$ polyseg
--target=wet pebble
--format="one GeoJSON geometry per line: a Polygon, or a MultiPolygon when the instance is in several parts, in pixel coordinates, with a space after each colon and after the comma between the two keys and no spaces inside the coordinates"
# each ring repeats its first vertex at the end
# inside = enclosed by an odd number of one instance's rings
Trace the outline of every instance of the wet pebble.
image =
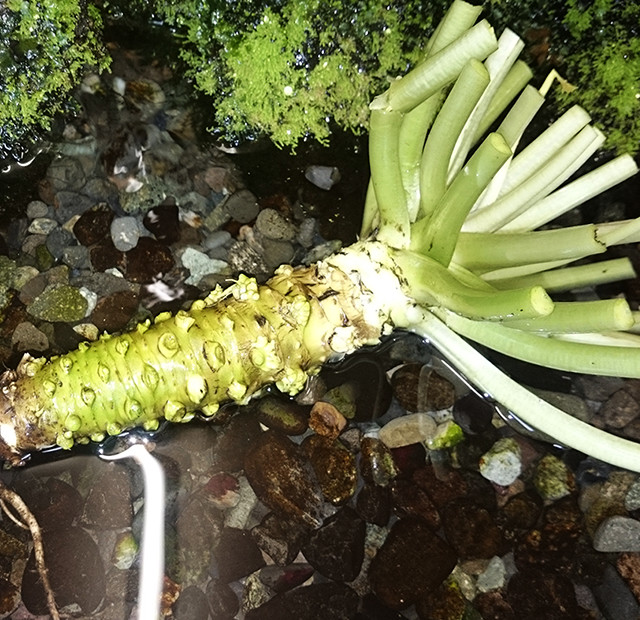
{"type": "Polygon", "coordinates": [[[172,269],[175,263],[173,256],[169,248],[157,241],[148,237],[141,237],[135,247],[126,253],[126,277],[130,280],[136,283],[149,283],[160,278],[172,269]]]}
{"type": "Polygon", "coordinates": [[[603,420],[605,424],[611,428],[618,429],[623,428],[637,418],[640,413],[640,404],[627,390],[621,389],[613,393],[603,404],[598,412],[598,416],[603,420]]]}
{"type": "Polygon", "coordinates": [[[138,295],[130,291],[117,291],[98,300],[94,309],[91,315],[91,321],[101,332],[104,331],[111,333],[119,331],[123,329],[138,309],[139,299],[138,295]]]}
{"type": "Polygon", "coordinates": [[[340,442],[318,435],[313,435],[306,438],[302,445],[303,449],[308,457],[325,498],[334,505],[340,505],[348,501],[355,492],[357,481],[356,457],[340,442]]]}
{"type": "Polygon", "coordinates": [[[252,535],[263,552],[267,554],[277,565],[282,566],[289,564],[295,559],[309,534],[309,529],[302,522],[280,517],[274,513],[268,513],[260,523],[251,530],[252,535]]]}
{"type": "Polygon", "coordinates": [[[176,565],[167,569],[168,575],[180,583],[187,585],[199,583],[208,575],[214,550],[217,545],[222,527],[222,518],[220,512],[212,502],[208,502],[202,495],[195,498],[184,506],[178,515],[175,523],[176,535],[176,544],[174,560],[176,565]]]}
{"type": "Polygon", "coordinates": [[[115,529],[125,528],[131,526],[132,513],[129,478],[126,470],[121,466],[113,464],[108,464],[104,472],[95,482],[88,495],[83,509],[82,522],[89,527],[115,529]]]}
{"type": "Polygon", "coordinates": [[[597,551],[608,552],[636,552],[640,551],[640,521],[627,517],[619,515],[614,515],[604,520],[600,525],[594,534],[593,545],[597,551]]]}
{"type": "Polygon", "coordinates": [[[276,210],[269,208],[261,210],[258,215],[255,224],[256,231],[268,239],[290,241],[295,239],[296,233],[295,226],[276,211],[276,210]]]}
{"type": "Polygon", "coordinates": [[[388,486],[398,473],[397,472],[392,453],[388,447],[383,442],[376,438],[372,437],[364,437],[361,443],[360,471],[364,480],[370,483],[380,486],[388,486]]]}
{"type": "MultiPolygon", "coordinates": [[[[99,548],[91,537],[84,529],[77,527],[69,527],[64,529],[43,532],[44,546],[51,586],[55,593],[57,606],[62,609],[68,606],[77,606],[86,616],[97,609],[105,594],[105,574],[99,548]]],[[[30,612],[36,615],[45,615],[48,610],[36,566],[33,552],[23,574],[21,592],[23,601],[30,612]]]]}
{"type": "Polygon", "coordinates": [[[271,396],[267,396],[256,401],[254,405],[257,415],[261,423],[268,427],[288,435],[301,435],[308,429],[309,407],[298,404],[294,401],[271,396]]]}
{"type": "Polygon", "coordinates": [[[573,492],[576,488],[574,475],[564,463],[554,455],[546,455],[537,464],[534,475],[534,484],[539,494],[544,499],[553,501],[566,496],[573,492]]]}
{"type": "Polygon", "coordinates": [[[425,491],[418,487],[410,481],[403,479],[398,479],[393,482],[391,489],[391,496],[395,512],[402,516],[412,516],[421,518],[435,531],[440,527],[441,523],[440,515],[437,509],[425,491]]]}
{"type": "Polygon", "coordinates": [[[505,541],[494,517],[486,509],[467,499],[460,499],[447,504],[442,510],[442,519],[447,540],[456,551],[459,556],[466,559],[490,558],[497,555],[502,555],[505,550],[505,541]]]}
{"type": "Polygon", "coordinates": [[[54,219],[43,217],[37,217],[31,221],[28,228],[28,232],[32,234],[47,235],[51,233],[54,229],[58,227],[58,222],[54,219]]]}
{"type": "Polygon", "coordinates": [[[126,252],[134,248],[137,244],[140,237],[140,230],[138,220],[134,217],[129,216],[127,217],[118,217],[112,220],[110,227],[110,235],[115,248],[120,251],[126,252]]]}
{"type": "Polygon", "coordinates": [[[387,525],[391,515],[391,491],[389,487],[383,487],[371,484],[365,484],[361,489],[356,498],[356,509],[359,515],[367,522],[383,527],[387,525]]]}
{"type": "Polygon", "coordinates": [[[29,322],[22,322],[14,329],[11,339],[11,345],[14,350],[21,351],[46,351],[49,347],[49,341],[47,337],[44,333],[29,322]]]}
{"type": "Polygon", "coordinates": [[[272,431],[266,431],[255,443],[249,451],[245,459],[245,472],[248,480],[261,501],[282,516],[298,520],[313,527],[318,527],[321,523],[320,515],[322,504],[322,493],[310,463],[304,456],[300,448],[285,437],[272,431]]]}
{"type": "MultiPolygon", "coordinates": [[[[255,195],[250,191],[246,189],[241,189],[230,196],[225,204],[226,211],[231,218],[237,222],[244,224],[253,221],[258,215],[259,207],[255,195]]],[[[285,238],[287,237],[271,236],[261,231],[267,237],[275,239],[285,238]]]]}
{"type": "Polygon", "coordinates": [[[180,238],[179,229],[179,210],[177,206],[172,204],[167,204],[154,207],[145,213],[143,220],[144,227],[152,233],[156,239],[167,244],[175,243],[180,238]]]}
{"type": "Polygon", "coordinates": [[[336,406],[330,403],[321,400],[316,402],[311,409],[309,421],[309,428],[319,435],[330,438],[336,438],[345,427],[347,423],[346,418],[336,406]]]}
{"type": "Polygon", "coordinates": [[[178,598],[172,607],[172,611],[174,620],[207,620],[210,614],[209,605],[207,598],[200,588],[193,586],[189,586],[180,593],[178,598]]]}
{"type": "Polygon", "coordinates": [[[326,191],[330,190],[334,185],[340,181],[341,176],[338,168],[334,166],[316,165],[306,167],[304,175],[307,180],[317,187],[326,191]]]}
{"type": "Polygon", "coordinates": [[[485,432],[490,428],[495,411],[491,404],[474,393],[471,392],[456,400],[453,407],[453,419],[462,428],[465,433],[474,435],[485,432]]]}
{"type": "Polygon", "coordinates": [[[491,449],[480,458],[479,465],[480,472],[485,478],[498,485],[507,486],[513,483],[518,477],[522,471],[521,452],[519,444],[513,438],[503,438],[494,443],[491,449]]]}
{"type": "Polygon", "coordinates": [[[383,604],[392,609],[400,610],[408,607],[433,589],[439,586],[449,575],[457,563],[456,553],[451,547],[435,534],[425,522],[416,518],[404,518],[397,521],[392,527],[384,543],[372,561],[370,568],[370,580],[373,591],[383,604]]]}
{"type": "Polygon", "coordinates": [[[212,620],[229,620],[235,617],[239,609],[239,604],[238,597],[228,584],[224,584],[211,579],[206,587],[206,595],[212,620]]]}
{"type": "Polygon", "coordinates": [[[263,567],[265,563],[259,548],[249,531],[226,527],[221,532],[218,544],[214,553],[217,577],[223,583],[229,583],[246,576],[263,567]]]}
{"type": "Polygon", "coordinates": [[[366,530],[365,522],[360,518],[354,510],[348,507],[344,507],[333,516],[325,520],[321,528],[314,531],[302,548],[302,553],[311,566],[327,578],[340,582],[349,582],[355,579],[361,568],[365,553],[364,546],[366,530]]]}
{"type": "Polygon", "coordinates": [[[110,234],[111,223],[115,217],[115,213],[111,209],[106,203],[102,202],[93,206],[79,216],[73,227],[73,232],[78,241],[85,246],[90,246],[100,241],[110,234]]]}
{"type": "Polygon", "coordinates": [[[309,563],[298,562],[283,567],[274,565],[263,567],[259,573],[259,579],[263,583],[270,589],[277,593],[285,592],[294,588],[302,584],[310,578],[314,572],[314,568],[309,563]]]}
{"type": "Polygon", "coordinates": [[[180,260],[183,266],[190,271],[190,276],[184,281],[188,284],[197,285],[204,276],[211,274],[218,274],[224,272],[227,266],[227,262],[211,258],[204,253],[193,248],[187,248],[181,253],[180,260]]]}
{"type": "Polygon", "coordinates": [[[396,448],[413,444],[418,443],[426,442],[433,438],[436,432],[436,423],[434,419],[426,413],[415,413],[401,416],[390,421],[381,428],[379,435],[380,440],[389,448],[396,448]]]}
{"type": "Polygon", "coordinates": [[[54,284],[49,286],[27,306],[27,311],[33,316],[39,319],[52,322],[60,321],[67,322],[73,322],[81,320],[86,314],[88,303],[86,299],[77,288],[68,285],[60,284],[54,284]]]}

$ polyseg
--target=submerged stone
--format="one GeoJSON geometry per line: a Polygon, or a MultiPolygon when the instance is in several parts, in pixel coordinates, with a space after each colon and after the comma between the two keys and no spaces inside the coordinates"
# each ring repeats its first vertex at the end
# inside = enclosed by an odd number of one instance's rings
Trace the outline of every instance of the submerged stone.
{"type": "Polygon", "coordinates": [[[407,608],[443,582],[451,572],[457,563],[456,553],[448,544],[436,535],[433,531],[421,518],[403,518],[396,522],[391,529],[384,543],[372,561],[369,573],[372,590],[381,602],[389,608],[398,610],[407,608]]]}
{"type": "Polygon", "coordinates": [[[325,498],[334,505],[341,505],[350,499],[355,492],[357,480],[357,470],[355,456],[338,441],[329,439],[318,435],[314,435],[307,438],[302,445],[305,452],[308,456],[325,498]]]}
{"type": "Polygon", "coordinates": [[[245,457],[245,473],[256,494],[264,504],[281,515],[301,521],[313,527],[317,527],[321,524],[320,513],[323,501],[321,489],[310,464],[299,447],[284,436],[267,430],[255,443],[245,457]]]}
{"type": "Polygon", "coordinates": [[[309,539],[302,549],[303,554],[308,562],[319,572],[326,577],[335,581],[348,582],[354,580],[360,572],[365,554],[364,546],[366,531],[366,524],[352,508],[344,507],[338,513],[326,520],[322,527],[312,533],[309,539]]]}
{"type": "MultiPolygon", "coordinates": [[[[52,531],[43,530],[43,537],[50,582],[56,597],[56,602],[59,608],[77,605],[84,615],[89,615],[96,609],[105,596],[105,572],[98,546],[84,529],[73,526],[52,531]]],[[[35,564],[35,559],[32,552],[23,575],[21,592],[23,601],[28,610],[35,615],[46,615],[48,611],[43,590],[35,564]]]]}
{"type": "Polygon", "coordinates": [[[229,583],[246,576],[263,567],[265,563],[259,548],[249,531],[226,527],[221,532],[219,541],[214,553],[218,577],[222,583],[229,583]]]}
{"type": "Polygon", "coordinates": [[[55,284],[48,287],[28,305],[27,310],[31,315],[39,319],[52,322],[60,321],[69,322],[73,322],[81,320],[86,314],[88,303],[86,299],[77,288],[68,285],[60,284],[55,284]]]}

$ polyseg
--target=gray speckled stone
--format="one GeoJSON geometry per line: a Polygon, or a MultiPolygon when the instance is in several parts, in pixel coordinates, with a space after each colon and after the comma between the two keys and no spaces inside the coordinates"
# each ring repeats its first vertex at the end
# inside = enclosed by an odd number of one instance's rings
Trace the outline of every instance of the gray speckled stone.
{"type": "Polygon", "coordinates": [[[618,515],[614,515],[604,520],[597,529],[594,535],[593,546],[597,551],[606,552],[636,552],[640,551],[640,521],[627,517],[618,515]]]}
{"type": "Polygon", "coordinates": [[[123,217],[115,218],[111,223],[110,231],[112,240],[117,250],[125,252],[135,248],[140,237],[140,229],[138,221],[135,217],[123,217]]]}
{"type": "Polygon", "coordinates": [[[269,239],[290,241],[294,239],[297,233],[296,228],[291,222],[289,222],[274,209],[268,208],[263,210],[258,214],[255,225],[255,229],[263,236],[269,239]]]}
{"type": "Polygon", "coordinates": [[[522,471],[521,452],[520,447],[514,439],[510,438],[503,438],[495,442],[491,449],[480,458],[479,465],[480,472],[483,477],[500,486],[507,486],[513,483],[518,477],[522,471]]]}
{"type": "Polygon", "coordinates": [[[181,261],[184,267],[188,269],[191,275],[186,279],[186,283],[196,285],[204,275],[215,273],[219,273],[227,267],[227,263],[220,260],[210,258],[204,253],[192,248],[186,248],[181,256],[181,261]]]}

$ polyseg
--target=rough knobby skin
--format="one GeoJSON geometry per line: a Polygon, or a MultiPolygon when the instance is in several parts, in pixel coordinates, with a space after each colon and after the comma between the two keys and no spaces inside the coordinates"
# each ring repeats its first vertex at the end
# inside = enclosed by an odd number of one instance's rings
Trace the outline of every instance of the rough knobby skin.
{"type": "MultiPolygon", "coordinates": [[[[0,457],[18,463],[27,452],[55,444],[68,449],[76,442],[98,441],[134,426],[154,430],[162,417],[172,422],[187,422],[198,412],[211,418],[223,402],[245,403],[268,384],[274,384],[282,391],[293,395],[302,389],[308,376],[317,372],[327,357],[350,352],[364,344],[376,342],[389,323],[389,303],[372,305],[367,301],[376,297],[368,287],[386,268],[379,265],[375,271],[371,253],[380,249],[375,243],[361,244],[309,268],[281,267],[267,284],[259,287],[254,279],[243,276],[225,291],[219,287],[203,300],[194,302],[189,312],[162,313],[152,322],[140,323],[135,331],[118,336],[103,335],[95,344],[83,343],[76,351],[47,360],[25,356],[16,372],[8,371],[0,379],[0,457]]],[[[397,284],[397,278],[388,272],[386,281],[397,284]]]]}

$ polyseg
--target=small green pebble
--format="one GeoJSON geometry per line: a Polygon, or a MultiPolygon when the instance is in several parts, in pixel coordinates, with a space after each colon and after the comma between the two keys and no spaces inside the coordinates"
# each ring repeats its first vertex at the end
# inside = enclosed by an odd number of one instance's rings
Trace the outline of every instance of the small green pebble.
{"type": "Polygon", "coordinates": [[[464,434],[460,426],[450,420],[449,420],[437,426],[435,434],[427,442],[427,447],[432,450],[435,450],[451,448],[460,443],[464,440],[464,434]]]}
{"type": "Polygon", "coordinates": [[[554,501],[566,496],[575,490],[576,486],[574,476],[564,463],[559,459],[552,455],[546,455],[538,462],[535,472],[533,480],[535,488],[541,497],[545,500],[554,501]]]}

